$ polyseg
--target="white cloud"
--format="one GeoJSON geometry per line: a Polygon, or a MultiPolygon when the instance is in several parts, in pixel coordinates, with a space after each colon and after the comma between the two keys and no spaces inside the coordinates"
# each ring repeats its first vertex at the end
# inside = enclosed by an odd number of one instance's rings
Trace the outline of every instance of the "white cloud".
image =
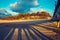
{"type": "Polygon", "coordinates": [[[37,12],[40,11],[36,9],[38,8],[30,8],[30,12],[37,12]]]}
{"type": "Polygon", "coordinates": [[[34,3],[34,5],[37,5],[35,6],[39,5],[37,1],[38,0],[35,0],[34,3]]]}
{"type": "Polygon", "coordinates": [[[14,12],[11,11],[12,16],[18,15],[20,13],[14,12]]]}
{"type": "Polygon", "coordinates": [[[10,9],[7,10],[9,13],[10,14],[13,16],[20,14],[19,13],[11,11],[10,9]]]}
{"type": "Polygon", "coordinates": [[[3,14],[7,15],[7,11],[4,9],[0,9],[0,15],[3,14]]]}
{"type": "Polygon", "coordinates": [[[12,11],[16,12],[20,12],[18,13],[22,12],[26,12],[30,11],[30,8],[35,7],[39,6],[38,5],[38,0],[20,0],[15,3],[10,5],[10,6],[12,10],[12,11]]]}
{"type": "Polygon", "coordinates": [[[10,4],[10,7],[14,8],[12,9],[17,9],[17,2],[13,3],[15,4],[10,4]]]}
{"type": "Polygon", "coordinates": [[[10,16],[12,15],[8,13],[7,10],[3,9],[0,9],[0,18],[8,16],[10,16]]]}
{"type": "Polygon", "coordinates": [[[40,11],[41,13],[41,11],[45,11],[45,10],[41,8],[40,11]]]}
{"type": "Polygon", "coordinates": [[[35,9],[31,8],[30,7],[30,11],[33,11],[35,9]]]}
{"type": "Polygon", "coordinates": [[[15,7],[17,4],[17,2],[13,3],[15,4],[10,4],[11,7],[15,7]]]}

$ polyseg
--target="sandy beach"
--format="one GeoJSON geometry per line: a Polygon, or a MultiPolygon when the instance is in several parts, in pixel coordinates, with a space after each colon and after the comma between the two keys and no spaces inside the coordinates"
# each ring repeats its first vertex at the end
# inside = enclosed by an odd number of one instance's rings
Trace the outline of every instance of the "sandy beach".
{"type": "Polygon", "coordinates": [[[6,23],[17,22],[21,22],[32,21],[44,20],[47,20],[45,19],[30,19],[26,20],[0,20],[0,23],[6,23]]]}

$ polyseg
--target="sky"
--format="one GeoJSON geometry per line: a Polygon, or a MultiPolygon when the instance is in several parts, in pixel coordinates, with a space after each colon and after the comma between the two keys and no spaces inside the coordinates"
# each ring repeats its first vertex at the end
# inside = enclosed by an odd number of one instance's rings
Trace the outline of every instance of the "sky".
{"type": "Polygon", "coordinates": [[[7,16],[14,15],[18,15],[20,13],[25,13],[29,12],[29,13],[33,12],[37,12],[40,11],[38,12],[45,11],[49,13],[51,14],[49,15],[53,15],[56,3],[57,3],[57,0],[0,0],[0,17],[5,17],[7,14],[7,16]],[[4,14],[4,15],[3,16],[3,14],[4,14]]]}

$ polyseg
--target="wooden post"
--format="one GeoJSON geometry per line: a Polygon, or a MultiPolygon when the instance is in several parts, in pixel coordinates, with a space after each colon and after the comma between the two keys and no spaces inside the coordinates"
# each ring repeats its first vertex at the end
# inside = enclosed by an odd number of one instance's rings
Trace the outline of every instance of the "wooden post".
{"type": "Polygon", "coordinates": [[[60,20],[59,22],[59,29],[60,27],[60,20]]]}
{"type": "Polygon", "coordinates": [[[57,23],[57,28],[60,28],[60,20],[58,20],[57,23]]]}

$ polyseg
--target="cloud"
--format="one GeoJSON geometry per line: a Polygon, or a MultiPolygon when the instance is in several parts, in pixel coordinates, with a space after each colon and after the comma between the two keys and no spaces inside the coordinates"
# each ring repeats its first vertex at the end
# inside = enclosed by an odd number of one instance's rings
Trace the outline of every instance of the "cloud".
{"type": "Polygon", "coordinates": [[[42,8],[41,7],[40,12],[44,11],[46,10],[42,8]]]}
{"type": "Polygon", "coordinates": [[[14,3],[15,4],[10,4],[11,10],[15,12],[22,13],[31,11],[30,10],[30,8],[33,8],[38,6],[38,0],[20,0],[14,3]]]}
{"type": "Polygon", "coordinates": [[[19,13],[11,11],[10,9],[7,9],[7,13],[8,11],[10,15],[11,13],[12,16],[19,15],[19,13]]]}
{"type": "Polygon", "coordinates": [[[38,2],[35,0],[33,4],[36,5],[38,5],[38,2]]]}
{"type": "Polygon", "coordinates": [[[10,14],[4,9],[0,9],[0,18],[3,18],[7,16],[11,16],[11,14],[10,14]]]}

